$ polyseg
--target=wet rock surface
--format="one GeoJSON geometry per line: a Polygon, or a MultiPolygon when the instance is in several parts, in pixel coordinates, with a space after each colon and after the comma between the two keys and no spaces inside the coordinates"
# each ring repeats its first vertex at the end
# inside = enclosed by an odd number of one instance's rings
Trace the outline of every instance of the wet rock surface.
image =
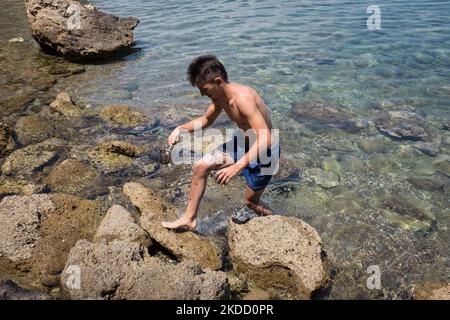
{"type": "Polygon", "coordinates": [[[12,151],[15,147],[15,142],[13,136],[13,129],[8,125],[2,121],[0,119],[0,158],[3,157],[12,151]]]}
{"type": "Polygon", "coordinates": [[[103,180],[98,172],[91,167],[75,159],[67,159],[62,162],[53,168],[51,170],[46,177],[44,177],[43,182],[54,192],[59,192],[68,193],[84,197],[94,197],[97,195],[108,193],[108,190],[104,180],[103,180]]]}
{"type": "Polygon", "coordinates": [[[19,286],[11,280],[4,279],[0,279],[0,300],[51,300],[52,298],[46,293],[33,290],[24,289],[19,286]]]}
{"type": "Polygon", "coordinates": [[[52,138],[36,144],[29,145],[23,148],[15,150],[5,160],[2,167],[2,173],[6,175],[30,176],[39,171],[42,171],[43,168],[52,164],[57,160],[59,155],[58,151],[63,148],[64,144],[65,144],[63,140],[52,138]]]}
{"type": "Polygon", "coordinates": [[[151,118],[147,115],[140,112],[128,106],[120,105],[111,105],[103,108],[99,116],[110,124],[114,126],[125,127],[134,127],[150,122],[151,118]]]}
{"type": "Polygon", "coordinates": [[[72,100],[69,93],[67,92],[62,92],[57,95],[57,96],[55,100],[50,104],[51,109],[69,118],[78,117],[82,116],[82,109],[75,105],[72,100]]]}
{"type": "Polygon", "coordinates": [[[37,143],[41,142],[51,137],[54,133],[54,127],[45,119],[41,117],[34,115],[28,115],[30,116],[20,117],[17,121],[15,126],[15,130],[17,137],[17,139],[20,144],[25,146],[30,144],[37,143]]]}

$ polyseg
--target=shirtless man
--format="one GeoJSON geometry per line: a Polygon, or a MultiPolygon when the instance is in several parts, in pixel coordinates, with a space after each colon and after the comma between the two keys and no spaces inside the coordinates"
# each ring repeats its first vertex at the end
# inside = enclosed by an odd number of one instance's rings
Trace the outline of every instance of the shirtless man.
{"type": "Polygon", "coordinates": [[[195,127],[207,128],[212,125],[223,109],[239,128],[245,132],[250,129],[254,132],[254,142],[251,146],[247,138],[242,158],[237,156],[236,138],[231,142],[223,145],[221,150],[216,150],[214,156],[206,155],[194,165],[192,182],[189,194],[187,209],[180,218],[172,222],[163,222],[162,226],[168,229],[180,229],[195,230],[197,226],[196,217],[200,202],[205,190],[208,177],[211,171],[216,171],[215,178],[218,184],[228,184],[233,177],[243,173],[247,184],[244,194],[244,203],[250,208],[260,215],[273,215],[272,209],[264,203],[260,199],[272,175],[261,174],[260,154],[265,151],[268,156],[273,154],[271,146],[273,147],[271,133],[272,126],[267,106],[254,89],[235,83],[229,82],[226,70],[222,63],[213,55],[204,55],[193,60],[187,69],[188,79],[192,85],[198,87],[202,96],[207,95],[212,101],[204,115],[178,127],[168,136],[168,143],[172,145],[178,142],[181,132],[193,132],[195,127]]]}

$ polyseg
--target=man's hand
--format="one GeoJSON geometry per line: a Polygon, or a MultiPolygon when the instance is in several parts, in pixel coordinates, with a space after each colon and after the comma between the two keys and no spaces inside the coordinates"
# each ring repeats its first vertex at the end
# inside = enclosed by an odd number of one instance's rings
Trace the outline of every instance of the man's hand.
{"type": "Polygon", "coordinates": [[[218,171],[217,172],[215,176],[216,182],[220,184],[228,184],[232,178],[233,178],[241,173],[244,168],[237,164],[234,164],[230,166],[222,169],[218,171]]]}
{"type": "Polygon", "coordinates": [[[177,129],[176,127],[170,135],[169,134],[168,141],[169,145],[173,145],[180,141],[180,130],[177,126],[177,129]]]}

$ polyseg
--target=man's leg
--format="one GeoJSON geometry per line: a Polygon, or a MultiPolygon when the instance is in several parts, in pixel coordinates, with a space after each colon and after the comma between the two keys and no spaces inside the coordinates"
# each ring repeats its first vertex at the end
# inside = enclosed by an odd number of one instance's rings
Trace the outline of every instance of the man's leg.
{"type": "Polygon", "coordinates": [[[262,201],[260,199],[265,189],[258,190],[256,191],[247,186],[244,193],[244,201],[245,205],[257,213],[263,216],[272,215],[273,215],[273,210],[266,204],[262,201]]]}
{"type": "Polygon", "coordinates": [[[214,155],[208,155],[197,162],[194,166],[194,171],[186,210],[182,217],[172,222],[162,222],[162,227],[169,229],[176,229],[181,228],[194,229],[197,227],[197,223],[196,219],[199,206],[206,187],[208,176],[212,170],[218,170],[231,165],[233,161],[229,155],[225,153],[216,152],[214,155]]]}

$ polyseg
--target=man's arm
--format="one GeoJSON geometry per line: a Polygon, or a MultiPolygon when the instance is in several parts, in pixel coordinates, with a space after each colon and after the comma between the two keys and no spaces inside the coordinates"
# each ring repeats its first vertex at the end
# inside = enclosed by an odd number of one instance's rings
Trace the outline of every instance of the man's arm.
{"type": "Polygon", "coordinates": [[[254,99],[249,99],[241,98],[238,102],[240,114],[246,119],[250,126],[251,130],[253,130],[256,140],[245,155],[240,159],[236,163],[236,165],[243,169],[249,165],[252,161],[257,159],[258,154],[263,151],[266,151],[271,145],[271,135],[270,130],[266,121],[255,102],[254,99]]]}
{"type": "Polygon", "coordinates": [[[217,118],[221,112],[222,108],[217,107],[214,103],[211,103],[203,116],[196,118],[186,123],[175,128],[171,134],[168,139],[169,144],[173,144],[177,142],[181,131],[191,132],[199,128],[204,129],[212,125],[217,118]]]}

